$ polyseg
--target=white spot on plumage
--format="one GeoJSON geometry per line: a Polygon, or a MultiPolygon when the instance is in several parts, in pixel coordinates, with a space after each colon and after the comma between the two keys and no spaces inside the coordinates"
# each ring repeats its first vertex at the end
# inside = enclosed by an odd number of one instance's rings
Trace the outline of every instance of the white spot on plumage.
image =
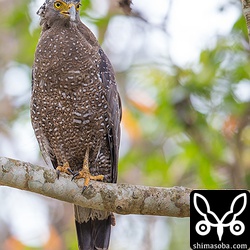
{"type": "Polygon", "coordinates": [[[73,123],[81,124],[82,122],[82,120],[78,119],[73,119],[73,123]]]}

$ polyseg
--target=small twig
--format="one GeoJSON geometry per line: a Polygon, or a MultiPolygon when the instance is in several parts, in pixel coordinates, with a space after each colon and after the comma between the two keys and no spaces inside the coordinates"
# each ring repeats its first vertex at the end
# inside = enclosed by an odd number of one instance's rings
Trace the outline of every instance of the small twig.
{"type": "Polygon", "coordinates": [[[130,15],[131,13],[132,7],[131,9],[132,1],[133,0],[120,0],[119,3],[119,5],[123,10],[126,15],[130,15]]]}

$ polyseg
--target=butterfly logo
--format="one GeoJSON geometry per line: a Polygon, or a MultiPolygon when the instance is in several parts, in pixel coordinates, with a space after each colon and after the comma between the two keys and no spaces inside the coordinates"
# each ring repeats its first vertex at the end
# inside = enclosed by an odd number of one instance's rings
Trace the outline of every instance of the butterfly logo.
{"type": "Polygon", "coordinates": [[[208,235],[212,227],[217,228],[217,234],[220,242],[221,242],[225,227],[229,227],[230,231],[233,235],[238,236],[244,233],[245,229],[245,225],[239,220],[236,218],[243,212],[246,207],[247,203],[247,194],[245,193],[240,194],[234,198],[230,206],[230,210],[225,213],[220,220],[214,212],[210,210],[210,206],[206,198],[202,195],[195,192],[193,200],[194,206],[196,210],[204,219],[200,221],[196,224],[195,229],[198,234],[202,236],[208,235]],[[239,210],[240,200],[243,199],[243,204],[239,210]],[[198,200],[200,199],[200,204],[200,208],[198,205],[198,200]],[[237,203],[237,207],[235,206],[237,203]]]}

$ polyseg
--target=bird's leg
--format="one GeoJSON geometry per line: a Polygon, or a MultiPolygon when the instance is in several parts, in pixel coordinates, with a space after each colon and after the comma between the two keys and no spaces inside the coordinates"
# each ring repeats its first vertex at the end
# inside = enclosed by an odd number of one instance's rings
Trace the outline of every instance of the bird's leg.
{"type": "Polygon", "coordinates": [[[91,175],[89,168],[89,149],[88,147],[85,154],[84,163],[83,161],[83,166],[82,170],[81,170],[73,175],[72,180],[74,179],[78,179],[83,178],[85,179],[83,188],[82,193],[88,187],[90,179],[91,180],[95,180],[95,181],[99,180],[103,181],[104,177],[104,175],[99,175],[95,176],[91,175]]]}
{"type": "Polygon", "coordinates": [[[60,173],[63,172],[65,173],[74,175],[74,173],[71,169],[68,162],[66,162],[62,165],[64,166],[58,166],[56,169],[57,178],[59,179],[60,173]]]}

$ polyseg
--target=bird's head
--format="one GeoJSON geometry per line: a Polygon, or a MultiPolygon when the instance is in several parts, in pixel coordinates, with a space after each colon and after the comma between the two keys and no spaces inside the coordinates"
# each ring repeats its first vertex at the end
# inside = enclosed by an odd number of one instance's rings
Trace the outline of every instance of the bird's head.
{"type": "Polygon", "coordinates": [[[76,21],[79,16],[80,2],[80,0],[46,0],[44,4],[41,6],[37,12],[37,14],[41,16],[41,22],[46,21],[46,23],[51,25],[53,22],[58,21],[68,22],[72,22],[76,21]]]}

